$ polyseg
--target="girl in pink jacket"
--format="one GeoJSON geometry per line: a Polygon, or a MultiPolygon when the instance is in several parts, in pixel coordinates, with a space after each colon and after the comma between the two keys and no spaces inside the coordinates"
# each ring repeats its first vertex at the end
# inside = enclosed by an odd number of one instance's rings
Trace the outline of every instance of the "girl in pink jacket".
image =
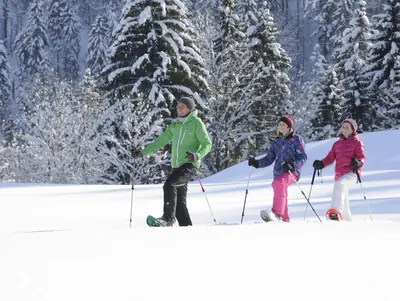
{"type": "Polygon", "coordinates": [[[342,123],[340,139],[333,144],[332,148],[326,157],[321,160],[315,160],[312,166],[316,169],[322,169],[332,164],[336,159],[335,174],[335,180],[331,202],[331,210],[328,211],[327,218],[335,220],[343,219],[347,221],[351,221],[351,215],[348,192],[349,190],[349,186],[357,182],[357,172],[361,175],[361,169],[365,163],[365,153],[364,146],[357,134],[357,129],[358,127],[356,121],[352,119],[345,119],[342,123]]]}

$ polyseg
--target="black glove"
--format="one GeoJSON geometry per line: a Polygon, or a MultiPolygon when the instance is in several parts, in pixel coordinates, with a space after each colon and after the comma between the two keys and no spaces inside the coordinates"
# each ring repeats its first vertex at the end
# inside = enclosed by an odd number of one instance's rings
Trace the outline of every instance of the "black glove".
{"type": "Polygon", "coordinates": [[[283,170],[287,172],[291,171],[290,172],[296,171],[295,170],[295,168],[293,163],[285,162],[283,162],[282,165],[283,170]]]}
{"type": "Polygon", "coordinates": [[[253,167],[258,168],[259,166],[258,160],[256,159],[254,158],[256,157],[250,156],[248,160],[248,165],[253,167]]]}
{"type": "Polygon", "coordinates": [[[316,169],[319,170],[324,168],[324,163],[320,160],[316,160],[313,162],[313,166],[315,170],[316,169]]]}
{"type": "Polygon", "coordinates": [[[363,165],[362,161],[359,160],[355,158],[354,157],[351,161],[351,165],[354,170],[359,169],[363,165]]]}
{"type": "Polygon", "coordinates": [[[172,152],[172,148],[171,143],[170,145],[169,143],[165,145],[163,149],[164,153],[165,152],[171,153],[172,152]]]}
{"type": "Polygon", "coordinates": [[[185,159],[186,157],[189,163],[195,163],[193,162],[197,161],[197,155],[195,153],[191,152],[186,152],[186,154],[185,159]]]}
{"type": "Polygon", "coordinates": [[[143,157],[143,154],[140,149],[135,149],[132,151],[132,155],[135,157],[143,157]]]}

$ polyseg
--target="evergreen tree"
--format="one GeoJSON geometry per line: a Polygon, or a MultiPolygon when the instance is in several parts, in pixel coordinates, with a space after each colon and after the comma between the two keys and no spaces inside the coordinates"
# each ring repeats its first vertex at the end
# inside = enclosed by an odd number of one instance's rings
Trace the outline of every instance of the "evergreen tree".
{"type": "Polygon", "coordinates": [[[193,96],[200,107],[206,107],[203,98],[208,88],[206,79],[207,73],[204,67],[196,42],[196,32],[186,16],[186,9],[179,0],[167,0],[163,1],[149,0],[132,0],[125,5],[120,23],[115,32],[111,49],[111,64],[104,69],[107,77],[107,87],[109,91],[117,92],[121,96],[139,96],[158,107],[171,108],[174,101],[182,96],[193,96]]]}
{"type": "Polygon", "coordinates": [[[106,3],[106,14],[108,17],[110,24],[109,22],[110,32],[110,37],[112,34],[113,30],[117,28],[120,17],[121,12],[123,7],[124,7],[125,0],[104,0],[106,3]]]}
{"type": "Polygon", "coordinates": [[[244,43],[245,35],[240,29],[240,20],[235,11],[235,5],[233,0],[222,0],[219,9],[219,31],[217,35],[213,40],[213,44],[211,68],[211,80],[212,94],[210,100],[211,114],[209,131],[213,143],[213,147],[211,151],[213,160],[211,170],[218,171],[228,167],[240,161],[240,145],[243,140],[243,119],[247,117],[243,116],[243,112],[248,112],[248,106],[244,102],[239,100],[240,96],[239,94],[240,88],[239,81],[241,58],[244,48],[244,43]],[[246,106],[246,110],[242,109],[246,106]]]}
{"type": "Polygon", "coordinates": [[[350,22],[349,27],[343,32],[342,46],[338,52],[337,59],[338,63],[336,67],[337,71],[340,76],[341,87],[344,89],[343,94],[345,101],[342,109],[342,113],[345,118],[352,118],[361,122],[359,126],[365,130],[370,128],[373,124],[375,119],[374,114],[373,105],[368,98],[365,92],[366,87],[362,78],[362,72],[365,67],[369,48],[369,40],[371,32],[370,25],[366,12],[366,4],[364,0],[358,0],[359,8],[355,11],[354,16],[350,22]]]}
{"type": "Polygon", "coordinates": [[[260,4],[259,6],[258,1],[254,0],[238,0],[237,3],[237,9],[239,18],[245,22],[247,28],[249,26],[255,25],[258,23],[258,19],[257,15],[260,8],[261,9],[260,4]]]}
{"type": "Polygon", "coordinates": [[[66,3],[65,0],[51,0],[49,5],[48,28],[48,36],[54,58],[54,64],[56,72],[60,77],[69,80],[75,80],[78,78],[79,68],[78,56],[80,51],[80,25],[76,17],[75,9],[71,5],[66,3]]]}
{"type": "Polygon", "coordinates": [[[13,130],[13,118],[11,112],[11,73],[6,50],[4,46],[4,42],[0,39],[0,140],[2,135],[7,139],[8,143],[12,138],[13,130]]]}
{"type": "Polygon", "coordinates": [[[311,90],[309,98],[310,103],[317,109],[314,120],[312,120],[313,130],[309,138],[311,141],[318,140],[322,140],[334,137],[337,135],[338,125],[341,119],[341,106],[344,102],[342,95],[343,91],[340,89],[338,77],[333,67],[329,65],[320,50],[317,44],[313,53],[312,59],[314,63],[314,80],[311,86],[311,90]]]}
{"type": "MultiPolygon", "coordinates": [[[[333,14],[333,17],[331,42],[334,52],[341,48],[342,44],[342,39],[344,31],[349,28],[350,20],[354,19],[353,14],[354,16],[354,11],[356,7],[355,2],[361,2],[358,0],[338,0],[334,2],[335,4],[335,10],[333,14]]],[[[335,54],[334,59],[337,58],[335,54]]],[[[366,16],[366,11],[365,14],[366,16]]]]}
{"type": "Polygon", "coordinates": [[[108,58],[107,57],[107,51],[109,46],[110,40],[109,35],[111,31],[109,27],[109,20],[104,16],[100,15],[96,17],[96,18],[92,26],[89,36],[89,43],[88,47],[86,60],[88,65],[92,72],[95,76],[99,76],[102,69],[106,66],[108,58]]]}
{"type": "Polygon", "coordinates": [[[316,122],[319,117],[318,113],[319,111],[319,98],[314,98],[315,95],[313,90],[314,86],[312,81],[304,82],[301,89],[296,89],[292,94],[292,99],[293,107],[292,111],[294,116],[296,117],[295,122],[295,127],[296,133],[300,134],[304,139],[306,143],[314,140],[312,139],[317,139],[314,134],[313,122],[316,122]]]}
{"type": "MultiPolygon", "coordinates": [[[[255,121],[251,129],[256,133],[266,133],[270,134],[275,131],[276,127],[277,117],[292,111],[292,105],[289,99],[290,95],[289,85],[290,81],[286,73],[289,69],[291,60],[281,46],[277,41],[277,29],[273,19],[268,9],[264,9],[259,12],[257,18],[260,22],[255,26],[250,28],[249,33],[249,46],[242,59],[245,72],[242,72],[247,78],[241,78],[240,82],[246,84],[241,89],[245,98],[257,101],[252,107],[252,111],[255,121]]],[[[264,137],[259,136],[257,140],[256,147],[257,151],[265,151],[264,144],[268,142],[264,137]]]]}
{"type": "Polygon", "coordinates": [[[85,104],[89,107],[98,112],[100,110],[101,102],[101,96],[99,87],[97,85],[96,81],[92,75],[91,71],[90,69],[86,69],[84,78],[83,79],[80,84],[80,97],[82,98],[80,102],[85,104]]]}
{"type": "Polygon", "coordinates": [[[399,77],[396,76],[397,70],[397,62],[400,61],[400,3],[395,0],[386,0],[383,7],[384,13],[373,16],[373,26],[375,30],[371,38],[371,45],[370,54],[366,68],[365,80],[370,83],[368,87],[370,98],[375,100],[375,107],[377,118],[375,125],[379,128],[391,128],[396,122],[386,114],[398,103],[395,95],[391,95],[393,88],[398,86],[399,77]]]}
{"type": "Polygon", "coordinates": [[[53,65],[56,72],[59,76],[61,74],[62,64],[62,52],[64,47],[63,42],[63,36],[62,34],[64,25],[62,17],[63,12],[66,6],[64,0],[51,0],[49,3],[48,24],[47,29],[48,27],[48,36],[49,42],[51,46],[51,51],[54,57],[53,65]]]}
{"type": "Polygon", "coordinates": [[[306,15],[310,15],[315,11],[315,17],[314,19],[317,23],[318,28],[314,34],[317,35],[318,42],[317,43],[321,54],[329,63],[334,50],[333,40],[335,29],[332,24],[335,22],[334,17],[336,10],[336,0],[306,0],[307,4],[306,10],[306,15]]]}
{"type": "Polygon", "coordinates": [[[18,35],[14,44],[15,53],[19,60],[21,66],[22,72],[33,76],[47,65],[46,46],[48,45],[47,36],[47,30],[45,25],[43,22],[44,17],[43,6],[44,6],[43,1],[35,1],[30,5],[29,10],[28,22],[26,26],[18,35]]]}
{"type": "Polygon", "coordinates": [[[99,131],[96,139],[98,154],[105,166],[103,174],[97,181],[108,184],[127,184],[131,183],[132,170],[134,173],[136,183],[161,183],[165,178],[166,173],[169,169],[168,153],[164,152],[158,152],[149,157],[139,158],[133,156],[133,151],[149,144],[160,134],[164,125],[163,119],[157,117],[161,112],[154,111],[147,103],[145,99],[136,98],[134,99],[122,99],[106,108],[102,115],[99,119],[100,123],[98,127],[99,131]]]}
{"type": "MultiPolygon", "coordinates": [[[[186,17],[186,9],[179,0],[158,1],[154,0],[132,0],[125,5],[120,22],[114,33],[112,45],[110,50],[111,62],[105,69],[107,96],[113,118],[107,122],[114,127],[110,135],[116,139],[115,143],[104,143],[118,158],[110,162],[111,166],[108,170],[113,179],[119,182],[129,183],[130,174],[126,156],[132,152],[131,145],[132,141],[140,141],[141,137],[137,136],[146,134],[147,141],[154,139],[156,133],[154,129],[165,128],[175,113],[173,107],[177,99],[183,96],[190,96],[195,99],[200,110],[206,108],[204,98],[208,90],[207,75],[196,41],[197,35],[192,25],[186,17]],[[147,131],[136,130],[135,124],[146,127],[147,131]]],[[[165,163],[157,159],[159,155],[155,154],[151,157],[154,167],[151,172],[160,175],[166,168],[165,163]]],[[[150,179],[149,169],[139,170],[143,179],[150,179]]],[[[145,144],[138,144],[134,147],[141,147],[145,144]]]]}
{"type": "Polygon", "coordinates": [[[61,32],[63,39],[64,48],[63,53],[62,59],[64,75],[65,78],[73,81],[78,79],[79,75],[79,65],[80,39],[80,25],[76,17],[76,13],[74,8],[67,4],[61,15],[63,24],[63,28],[61,32]]]}

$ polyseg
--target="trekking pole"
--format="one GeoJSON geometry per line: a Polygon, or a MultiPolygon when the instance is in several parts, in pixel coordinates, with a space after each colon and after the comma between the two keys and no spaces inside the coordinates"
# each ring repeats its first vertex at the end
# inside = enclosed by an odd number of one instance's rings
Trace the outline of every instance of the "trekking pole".
{"type": "Polygon", "coordinates": [[[305,194],[299,185],[296,179],[293,175],[291,171],[288,171],[291,176],[303,195],[312,209],[319,220],[321,222],[322,222],[320,218],[316,212],[314,208],[305,194]]]}
{"type": "Polygon", "coordinates": [[[250,169],[249,173],[247,185],[245,193],[245,196],[243,208],[241,220],[241,224],[242,224],[244,216],[245,209],[247,198],[248,193],[248,189],[250,181],[251,175],[251,171],[250,169]]]}
{"type": "Polygon", "coordinates": [[[355,170],[357,177],[358,181],[360,184],[363,194],[364,199],[366,202],[370,217],[371,221],[373,221],[372,215],[371,212],[368,201],[367,200],[365,193],[365,191],[362,184],[361,178],[359,172],[359,170],[357,169],[355,170]]]}
{"type": "Polygon", "coordinates": [[[206,194],[205,190],[200,179],[200,177],[197,172],[197,177],[199,181],[200,185],[205,197],[207,203],[209,208],[214,221],[214,223],[216,223],[216,219],[215,218],[212,210],[207,197],[206,194]]]}
{"type": "Polygon", "coordinates": [[[132,165],[132,172],[131,185],[132,183],[131,190],[131,200],[130,217],[130,227],[131,229],[132,219],[133,204],[134,194],[134,172],[133,163],[132,165]]]}
{"type": "MultiPolygon", "coordinates": [[[[312,178],[311,185],[308,197],[308,200],[310,200],[312,190],[314,182],[317,169],[314,169],[313,175],[312,178]]],[[[308,204],[307,202],[304,216],[304,221],[306,218],[308,208],[308,204]]]]}

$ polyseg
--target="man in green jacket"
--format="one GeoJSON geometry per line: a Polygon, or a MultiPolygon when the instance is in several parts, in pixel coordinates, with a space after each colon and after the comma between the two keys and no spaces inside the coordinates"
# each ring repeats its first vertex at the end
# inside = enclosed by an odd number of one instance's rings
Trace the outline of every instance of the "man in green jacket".
{"type": "Polygon", "coordinates": [[[163,187],[164,193],[164,212],[162,217],[157,219],[166,226],[172,226],[177,219],[179,226],[191,226],[192,222],[188,211],[186,202],[188,181],[197,174],[197,170],[200,166],[200,161],[206,154],[210,152],[212,145],[204,124],[201,119],[197,117],[197,110],[195,110],[195,102],[192,98],[183,97],[178,101],[177,108],[178,117],[156,140],[141,151],[141,155],[147,156],[162,148],[168,143],[172,142],[171,164],[173,169],[166,181],[163,187]]]}

